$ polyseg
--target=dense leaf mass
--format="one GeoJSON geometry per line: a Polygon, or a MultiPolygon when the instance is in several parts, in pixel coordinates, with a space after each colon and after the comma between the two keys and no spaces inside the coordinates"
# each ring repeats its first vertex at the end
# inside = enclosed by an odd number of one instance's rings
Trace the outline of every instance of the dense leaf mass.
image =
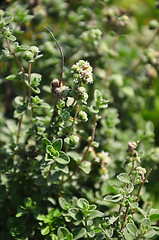
{"type": "Polygon", "coordinates": [[[0,240],[74,240],[78,239],[109,240],[127,240],[158,239],[159,233],[159,190],[158,186],[159,154],[159,45],[158,37],[159,33],[158,13],[159,9],[159,1],[141,0],[130,1],[104,0],[21,0],[1,1],[0,18],[0,166],[0,240]]]}

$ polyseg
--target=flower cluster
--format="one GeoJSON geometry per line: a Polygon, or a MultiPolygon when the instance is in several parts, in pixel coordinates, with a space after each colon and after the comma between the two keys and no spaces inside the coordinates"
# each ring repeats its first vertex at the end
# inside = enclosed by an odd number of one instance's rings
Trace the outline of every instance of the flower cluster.
{"type": "Polygon", "coordinates": [[[80,59],[77,63],[72,66],[72,70],[71,72],[73,73],[74,77],[74,83],[79,84],[82,82],[85,84],[86,83],[93,83],[92,71],[92,67],[90,65],[88,61],[81,60],[80,59]]]}

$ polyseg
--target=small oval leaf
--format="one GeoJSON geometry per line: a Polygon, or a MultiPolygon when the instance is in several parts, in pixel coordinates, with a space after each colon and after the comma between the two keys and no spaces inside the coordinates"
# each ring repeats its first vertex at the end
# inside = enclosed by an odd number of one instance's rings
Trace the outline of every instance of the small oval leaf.
{"type": "Polygon", "coordinates": [[[117,176],[118,180],[122,182],[127,183],[130,181],[130,177],[125,173],[122,173],[117,176]]]}

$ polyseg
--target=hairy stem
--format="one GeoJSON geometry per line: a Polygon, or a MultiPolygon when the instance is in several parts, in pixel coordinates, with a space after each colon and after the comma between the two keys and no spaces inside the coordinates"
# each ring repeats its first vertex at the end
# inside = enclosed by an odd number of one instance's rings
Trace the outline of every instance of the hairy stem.
{"type": "Polygon", "coordinates": [[[94,139],[95,134],[96,122],[96,114],[94,114],[93,125],[91,137],[91,139],[86,150],[85,151],[81,160],[78,164],[74,171],[73,172],[64,182],[64,183],[67,182],[71,177],[72,179],[72,175],[73,177],[79,169],[80,166],[85,159],[90,147],[91,147],[92,144],[94,139]]]}

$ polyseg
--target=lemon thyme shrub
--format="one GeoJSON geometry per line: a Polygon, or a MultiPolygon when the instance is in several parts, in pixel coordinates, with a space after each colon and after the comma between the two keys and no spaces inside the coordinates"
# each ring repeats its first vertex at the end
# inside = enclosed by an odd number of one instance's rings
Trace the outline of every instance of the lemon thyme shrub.
{"type": "Polygon", "coordinates": [[[144,120],[149,119],[155,123],[156,115],[150,113],[153,104],[153,111],[158,108],[154,88],[157,92],[156,80],[158,76],[157,48],[158,25],[156,21],[151,22],[146,27],[141,24],[144,18],[140,18],[140,28],[143,35],[150,36],[149,40],[138,33],[135,11],[122,9],[116,5],[107,1],[45,1],[23,4],[16,1],[8,5],[2,5],[0,25],[2,53],[0,66],[2,71],[1,83],[2,89],[6,88],[6,97],[4,106],[4,95],[1,89],[1,136],[0,143],[1,147],[0,156],[1,185],[0,189],[1,197],[0,208],[1,214],[0,221],[0,239],[157,239],[159,230],[156,224],[159,219],[159,214],[156,201],[152,204],[148,199],[156,199],[155,193],[151,190],[149,194],[146,190],[145,186],[148,181],[151,189],[155,189],[155,170],[158,160],[158,148],[154,147],[154,130],[152,122],[144,120]],[[56,38],[49,29],[52,29],[51,21],[56,22],[54,31],[56,38]]]}

